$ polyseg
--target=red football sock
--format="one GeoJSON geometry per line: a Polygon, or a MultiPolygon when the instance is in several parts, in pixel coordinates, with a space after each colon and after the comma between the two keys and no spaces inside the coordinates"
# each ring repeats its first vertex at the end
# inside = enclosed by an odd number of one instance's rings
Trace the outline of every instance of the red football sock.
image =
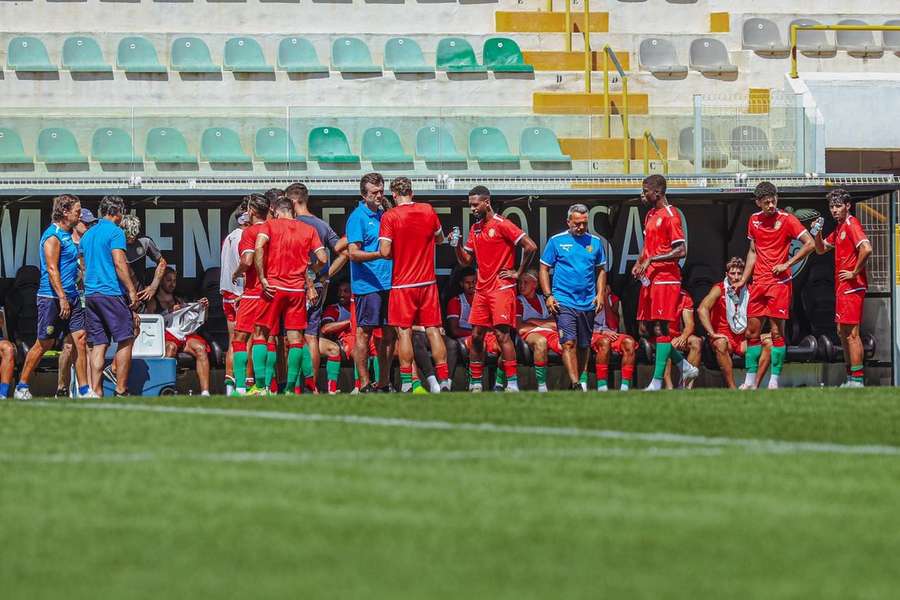
{"type": "Polygon", "coordinates": [[[483,363],[479,362],[471,361],[470,366],[471,377],[474,379],[482,379],[483,375],[483,363]]]}
{"type": "Polygon", "coordinates": [[[448,366],[446,362],[435,363],[435,372],[438,380],[443,381],[449,378],[449,371],[448,366]]]}
{"type": "Polygon", "coordinates": [[[604,381],[608,379],[609,365],[604,363],[596,363],[595,368],[596,380],[604,380],[604,381]]]}
{"type": "Polygon", "coordinates": [[[503,371],[507,378],[507,380],[517,378],[517,360],[503,360],[502,365],[503,371]]]}
{"type": "Polygon", "coordinates": [[[621,375],[622,379],[631,382],[633,379],[634,365],[623,365],[621,371],[621,375]]]}

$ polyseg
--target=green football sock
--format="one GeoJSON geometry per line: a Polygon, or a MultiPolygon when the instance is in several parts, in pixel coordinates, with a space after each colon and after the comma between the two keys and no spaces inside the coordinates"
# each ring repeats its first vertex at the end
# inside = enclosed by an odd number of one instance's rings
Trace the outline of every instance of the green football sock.
{"type": "Polygon", "coordinates": [[[286,393],[292,393],[294,390],[294,386],[298,379],[302,371],[303,353],[304,348],[294,347],[290,347],[288,352],[287,361],[287,388],[286,393]]]}
{"type": "Polygon", "coordinates": [[[300,350],[301,350],[300,376],[298,378],[297,383],[302,386],[303,380],[314,376],[312,358],[311,353],[308,346],[304,345],[300,350]]]}
{"type": "Polygon", "coordinates": [[[267,354],[267,348],[265,343],[255,344],[252,347],[253,369],[254,379],[256,387],[264,387],[266,370],[267,354]]]}
{"type": "Polygon", "coordinates": [[[277,363],[277,352],[267,350],[265,361],[265,387],[267,390],[271,388],[271,383],[275,375],[277,363]]]}
{"type": "MultiPolygon", "coordinates": [[[[748,344],[745,360],[745,364],[747,373],[755,374],[758,370],[758,366],[763,347],[759,344],[751,345],[748,344]]],[[[772,364],[774,368],[774,351],[772,354],[772,364]]]]}
{"type": "Polygon", "coordinates": [[[656,342],[655,365],[653,377],[655,379],[663,380],[666,364],[672,350],[672,346],[670,342],[656,342]]]}
{"type": "Polygon", "coordinates": [[[684,359],[684,355],[680,351],[673,347],[672,346],[669,357],[674,364],[680,364],[684,359]]]}
{"type": "Polygon", "coordinates": [[[588,380],[588,373],[585,371],[580,374],[579,381],[582,384],[587,384],[588,380]]]}
{"type": "Polygon", "coordinates": [[[771,350],[771,372],[775,375],[780,375],[782,371],[786,354],[786,347],[782,345],[783,346],[773,346],[771,350]]]}
{"type": "Polygon", "coordinates": [[[245,351],[234,351],[233,365],[235,381],[235,385],[237,388],[244,389],[247,372],[248,353],[245,351]]]}
{"type": "Polygon", "coordinates": [[[535,368],[536,380],[539,385],[545,385],[547,377],[547,366],[539,366],[535,368]]]}
{"type": "Polygon", "coordinates": [[[336,360],[326,360],[326,375],[328,380],[336,382],[339,379],[341,366],[341,362],[336,360]]]}
{"type": "Polygon", "coordinates": [[[501,368],[496,371],[495,386],[506,386],[507,382],[507,378],[505,373],[501,368]]]}
{"type": "Polygon", "coordinates": [[[370,376],[373,381],[377,382],[380,376],[380,363],[379,358],[376,356],[370,359],[372,376],[370,376]]]}

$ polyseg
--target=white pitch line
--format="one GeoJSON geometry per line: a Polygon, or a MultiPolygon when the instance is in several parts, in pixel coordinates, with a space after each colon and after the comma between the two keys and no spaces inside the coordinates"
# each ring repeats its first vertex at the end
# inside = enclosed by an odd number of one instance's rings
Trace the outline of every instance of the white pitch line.
{"type": "Polygon", "coordinates": [[[438,451],[382,450],[362,450],[303,452],[231,452],[209,453],[155,453],[151,452],[119,453],[64,453],[30,454],[0,453],[0,463],[57,464],[96,464],[177,461],[186,462],[306,464],[329,462],[371,462],[379,460],[395,460],[448,462],[482,460],[517,460],[541,458],[568,459],[614,457],[627,458],[679,458],[721,455],[723,450],[715,448],[650,448],[638,450],[626,448],[612,447],[606,448],[545,449],[519,448],[492,450],[438,451]]]}
{"type": "Polygon", "coordinates": [[[900,456],[900,447],[884,445],[857,445],[826,442],[812,442],[703,436],[663,432],[650,432],[646,433],[571,427],[521,426],[488,423],[473,423],[376,417],[359,415],[339,415],[199,407],[108,403],[65,403],[37,401],[20,403],[20,405],[45,408],[125,411],[231,417],[284,421],[337,423],[381,427],[393,427],[409,429],[478,432],[578,438],[590,438],[706,446],[724,446],[741,448],[751,452],[760,452],[776,454],[809,453],[892,456],[900,456]]]}

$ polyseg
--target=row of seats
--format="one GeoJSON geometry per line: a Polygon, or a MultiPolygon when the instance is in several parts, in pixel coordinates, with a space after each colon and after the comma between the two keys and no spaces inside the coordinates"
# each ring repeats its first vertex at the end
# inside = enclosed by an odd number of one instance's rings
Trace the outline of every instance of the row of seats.
{"type": "MultiPolygon", "coordinates": [[[[732,128],[730,135],[729,153],[711,129],[705,128],[701,129],[702,149],[702,164],[704,168],[724,168],[732,158],[753,169],[771,169],[776,167],[779,161],[778,155],[773,151],[765,131],[757,127],[744,125],[732,128]]],[[[694,127],[689,127],[679,131],[678,158],[695,164],[694,127]]]]}
{"type": "MultiPolygon", "coordinates": [[[[892,52],[900,55],[900,31],[885,31],[881,33],[882,43],[877,43],[874,31],[835,31],[835,43],[831,42],[827,31],[799,30],[797,37],[798,50],[805,54],[815,56],[833,56],[839,49],[852,55],[870,58],[882,56],[885,52],[892,52]]],[[[783,38],[777,24],[765,18],[751,18],[744,21],[742,29],[742,47],[760,54],[773,55],[787,54],[790,50],[789,38],[790,27],[783,38]]],[[[822,24],[814,19],[803,18],[792,21],[790,25],[807,26],[822,24]]],[[[857,19],[843,19],[836,24],[841,25],[868,25],[865,21],[857,19]]],[[[894,19],[884,22],[888,26],[900,26],[900,19],[894,19]]]]}
{"type": "MultiPolygon", "coordinates": [[[[469,159],[485,163],[505,163],[521,161],[566,163],[572,159],[562,153],[556,133],[546,127],[527,127],[520,134],[518,154],[512,152],[504,132],[494,127],[483,126],[473,128],[468,137],[468,156],[460,153],[450,132],[444,127],[433,125],[418,129],[415,144],[415,155],[418,160],[442,163],[466,163],[469,159]]],[[[358,163],[361,159],[378,163],[411,163],[414,159],[405,149],[397,132],[387,127],[371,127],[363,133],[360,156],[353,153],[346,135],[339,127],[326,126],[312,128],[308,135],[308,159],[322,163],[358,163]]],[[[144,158],[134,150],[131,135],[122,128],[102,127],[92,134],[90,160],[101,163],[118,164],[143,164],[144,158]]],[[[39,131],[36,147],[37,160],[49,164],[83,164],[90,161],[82,152],[75,135],[65,127],[50,127],[39,131]]],[[[146,160],[158,163],[197,163],[198,156],[189,150],[187,142],[181,131],[171,127],[156,127],[148,132],[145,144],[146,160]]],[[[278,164],[307,162],[307,156],[299,152],[290,133],[281,127],[265,127],[256,131],[253,154],[258,162],[278,164]]],[[[200,159],[212,163],[251,163],[254,159],[244,151],[238,132],[226,127],[210,127],[201,134],[200,159]]],[[[13,165],[32,164],[34,159],[25,152],[21,137],[14,129],[0,127],[0,164],[13,165]]]]}
{"type": "MultiPolygon", "coordinates": [[[[674,46],[669,39],[655,37],[642,40],[639,48],[639,59],[641,68],[657,75],[670,76],[683,76],[687,74],[688,67],[680,63],[674,46]]],[[[738,67],[731,63],[728,51],[722,42],[713,38],[698,38],[691,42],[689,51],[689,68],[705,74],[715,74],[722,75],[738,73],[738,67]]]]}
{"type": "MultiPolygon", "coordinates": [[[[367,44],[357,37],[339,37],[332,42],[331,68],[342,73],[359,73],[378,74],[383,70],[397,73],[472,72],[533,72],[533,67],[525,63],[519,45],[511,38],[495,37],[485,41],[482,50],[482,62],[479,63],[472,45],[462,37],[444,37],[438,42],[435,65],[428,64],[418,43],[409,37],[393,37],[385,43],[383,66],[375,64],[367,44]]],[[[261,46],[254,38],[234,37],[225,42],[223,67],[214,63],[209,46],[199,37],[180,37],[172,42],[170,63],[173,71],[185,73],[217,73],[223,69],[239,73],[273,73],[276,69],[267,61],[261,46]]],[[[90,36],[72,36],[64,41],[62,52],[62,68],[75,72],[112,72],[112,66],[106,62],[98,42],[90,36]]],[[[168,70],[159,60],[156,49],[148,39],[140,36],[128,36],[119,41],[116,66],[127,73],[164,73],[168,70]]],[[[280,40],[277,56],[277,69],[290,73],[328,73],[329,67],[321,64],[315,49],[308,39],[292,36],[280,40]]],[[[51,61],[46,47],[40,39],[33,37],[15,37],[8,44],[8,69],[22,72],[54,72],[59,69],[51,61]]]]}

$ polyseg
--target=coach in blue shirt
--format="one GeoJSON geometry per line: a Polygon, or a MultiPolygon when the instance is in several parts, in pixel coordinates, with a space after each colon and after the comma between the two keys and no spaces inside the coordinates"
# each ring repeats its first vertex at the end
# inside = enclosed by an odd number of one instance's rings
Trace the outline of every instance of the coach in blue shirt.
{"type": "Polygon", "coordinates": [[[572,389],[586,390],[586,386],[580,383],[580,374],[586,371],[593,326],[595,311],[603,309],[606,283],[606,255],[600,237],[587,233],[588,209],[584,204],[575,204],[569,208],[567,216],[568,230],[550,238],[542,255],[539,276],[542,290],[546,297],[547,307],[556,317],[560,340],[563,352],[562,359],[571,381],[572,389]],[[553,268],[552,287],[550,274],[553,268]]]}
{"type": "Polygon", "coordinates": [[[349,217],[345,227],[351,263],[351,290],[354,296],[356,318],[358,326],[354,351],[354,359],[359,375],[362,393],[388,389],[389,381],[388,377],[395,337],[393,328],[387,326],[388,293],[391,288],[392,270],[392,260],[380,258],[379,249],[380,222],[385,208],[384,181],[380,173],[368,173],[361,178],[360,189],[362,200],[349,217]],[[367,368],[369,341],[374,328],[384,327],[378,350],[379,366],[378,387],[370,386],[367,368]]]}
{"type": "Polygon", "coordinates": [[[45,353],[53,348],[58,338],[68,336],[76,351],[75,361],[78,396],[90,397],[86,366],[85,315],[78,293],[77,282],[79,273],[78,248],[72,237],[73,228],[81,218],[81,203],[76,196],[64,194],[54,198],[50,225],[43,233],[40,240],[40,282],[37,294],[37,339],[26,356],[14,395],[15,399],[28,400],[32,397],[29,387],[30,378],[45,353]]]}
{"type": "Polygon", "coordinates": [[[91,346],[91,381],[95,394],[102,396],[102,373],[104,368],[106,349],[112,339],[118,345],[115,357],[116,396],[127,396],[127,384],[135,332],[134,319],[132,309],[138,302],[137,294],[130,277],[126,254],[126,237],[119,225],[124,214],[124,200],[117,196],[105,196],[99,206],[100,219],[81,239],[80,246],[85,268],[84,287],[86,310],[87,341],[91,346]]]}

